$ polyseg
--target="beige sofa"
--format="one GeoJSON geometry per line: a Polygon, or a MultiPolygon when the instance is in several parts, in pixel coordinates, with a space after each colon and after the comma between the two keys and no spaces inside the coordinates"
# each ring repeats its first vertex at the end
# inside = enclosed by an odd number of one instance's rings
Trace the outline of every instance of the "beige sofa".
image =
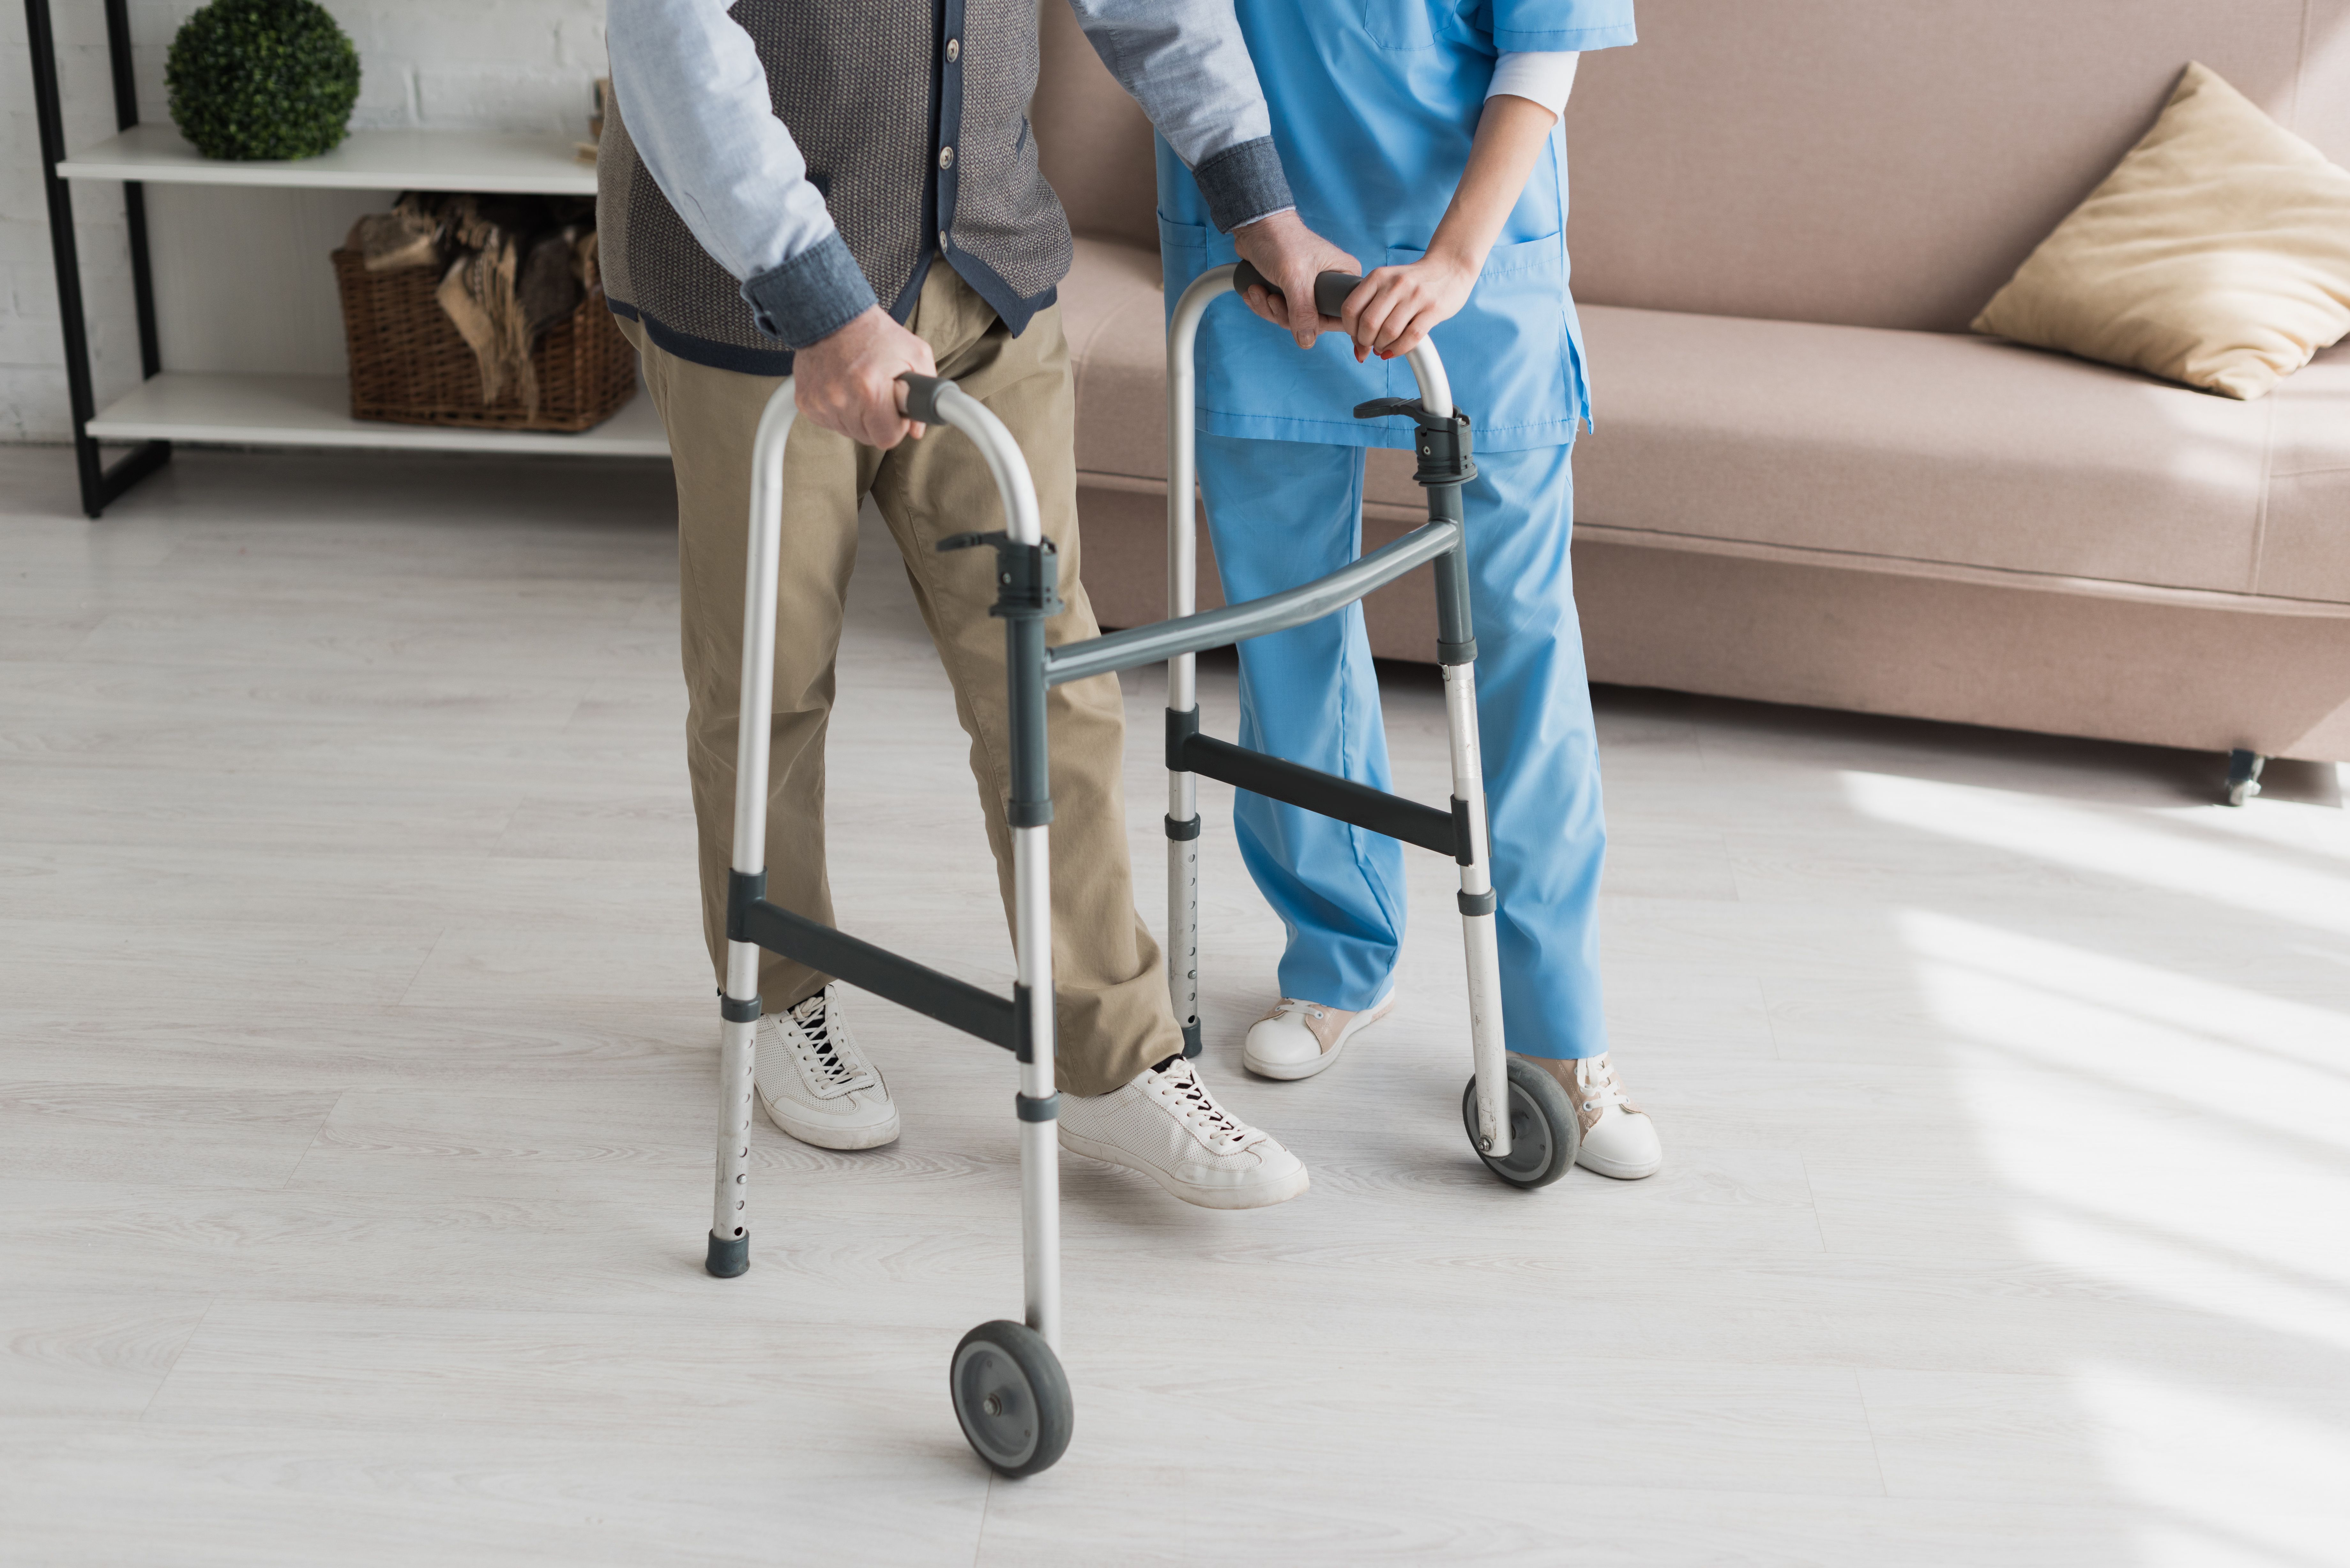
{"type": "MultiPolygon", "coordinates": [[[[1641,13],[1642,44],[1587,60],[1566,119],[1575,191],[1569,238],[1595,382],[1597,426],[1578,443],[1575,566],[1592,676],[1605,681],[2222,751],[2350,761],[2350,343],[2325,352],[2269,399],[2248,404],[1964,333],[1973,312],[2147,128],[2185,62],[2199,58],[2337,161],[2350,163],[2350,0],[1981,0],[1968,6],[1877,0],[1653,0],[1641,13]]],[[[1148,125],[1086,48],[1064,5],[1049,5],[1035,133],[1081,239],[1063,298],[1076,366],[1087,583],[1106,624],[1139,624],[1164,615],[1164,355],[1148,125]]],[[[1393,658],[1430,658],[1435,635],[1425,587],[1413,579],[1372,600],[1373,646],[1393,658]]],[[[1379,452],[1367,486],[1369,542],[1394,535],[1421,515],[1405,453],[1379,452]]]]}

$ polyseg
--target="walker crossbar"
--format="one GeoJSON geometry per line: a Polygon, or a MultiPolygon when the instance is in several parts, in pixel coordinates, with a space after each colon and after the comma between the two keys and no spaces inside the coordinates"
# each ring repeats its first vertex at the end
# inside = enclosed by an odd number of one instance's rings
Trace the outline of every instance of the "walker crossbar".
{"type": "Polygon", "coordinates": [[[1305,624],[1340,609],[1420,566],[1446,555],[1460,542],[1459,524],[1445,520],[1429,523],[1333,573],[1296,587],[1243,603],[1105,635],[1052,649],[1046,656],[1046,682],[1055,684],[1162,661],[1177,656],[1218,648],[1305,624]]]}
{"type": "Polygon", "coordinates": [[[768,902],[764,897],[764,877],[731,872],[728,939],[754,944],[1008,1051],[1019,1052],[1016,1002],[768,902]]]}
{"type": "Polygon", "coordinates": [[[1168,766],[1170,771],[1197,774],[1457,859],[1465,852],[1458,810],[1450,813],[1199,732],[1198,710],[1168,714],[1168,766]]]}

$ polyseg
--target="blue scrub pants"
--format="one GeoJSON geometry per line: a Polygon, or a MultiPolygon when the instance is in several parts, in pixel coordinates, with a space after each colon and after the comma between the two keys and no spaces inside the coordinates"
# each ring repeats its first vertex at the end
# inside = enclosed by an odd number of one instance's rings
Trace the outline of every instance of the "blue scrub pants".
{"type": "MultiPolygon", "coordinates": [[[[1596,961],[1596,913],[1606,838],[1595,731],[1570,570],[1571,446],[1475,455],[1478,476],[1464,487],[1480,722],[1492,842],[1505,1032],[1510,1051],[1545,1058],[1588,1058],[1607,1049],[1596,961]]],[[[1278,978],[1283,994],[1347,1010],[1367,1009],[1388,992],[1405,927],[1404,846],[1384,836],[1245,792],[1238,794],[1237,832],[1245,865],[1288,930],[1278,978]]],[[[1365,452],[1358,447],[1199,435],[1196,462],[1227,600],[1259,597],[1337,569],[1358,554],[1365,452]]],[[[1240,644],[1241,744],[1385,790],[1393,790],[1377,682],[1359,603],[1337,616],[1240,644]]]]}

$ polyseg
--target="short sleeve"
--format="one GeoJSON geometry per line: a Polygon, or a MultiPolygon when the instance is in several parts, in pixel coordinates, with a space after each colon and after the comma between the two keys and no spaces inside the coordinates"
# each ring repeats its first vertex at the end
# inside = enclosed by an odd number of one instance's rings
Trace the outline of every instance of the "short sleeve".
{"type": "Polygon", "coordinates": [[[1500,52],[1580,52],[1632,45],[1637,39],[1633,0],[1492,0],[1490,13],[1493,47],[1500,52]]]}

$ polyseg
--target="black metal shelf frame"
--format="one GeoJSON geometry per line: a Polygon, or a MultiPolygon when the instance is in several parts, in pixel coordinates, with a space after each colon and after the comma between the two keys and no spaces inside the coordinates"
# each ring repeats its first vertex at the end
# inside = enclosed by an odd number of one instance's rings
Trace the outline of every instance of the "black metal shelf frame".
{"type": "MultiPolygon", "coordinates": [[[[67,156],[58,67],[49,0],[25,0],[36,110],[63,337],[72,431],[83,511],[94,520],[113,500],[169,461],[172,447],[168,441],[148,440],[108,466],[87,426],[97,413],[70,185],[57,171],[67,156]]],[[[143,379],[155,377],[161,369],[142,182],[125,181],[124,202],[143,379]]],[[[139,123],[127,0],[103,0],[118,130],[126,130],[139,123]]]]}

